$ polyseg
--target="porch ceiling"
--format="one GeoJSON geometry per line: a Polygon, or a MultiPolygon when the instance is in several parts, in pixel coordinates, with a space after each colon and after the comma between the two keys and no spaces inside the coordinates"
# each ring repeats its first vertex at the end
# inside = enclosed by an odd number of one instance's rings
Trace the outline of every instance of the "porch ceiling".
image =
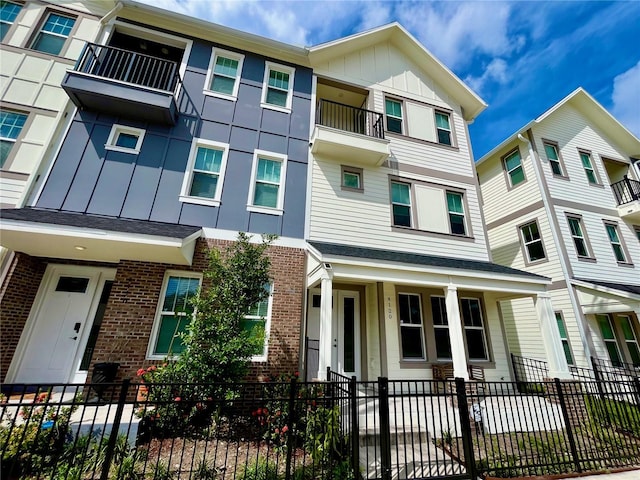
{"type": "Polygon", "coordinates": [[[575,279],[571,282],[577,289],[578,293],[578,297],[584,313],[589,314],[609,313],[627,311],[638,311],[640,308],[640,285],[636,284],[626,284],[587,279],[575,279]]]}
{"type": "Polygon", "coordinates": [[[34,256],[108,262],[117,262],[124,259],[187,265],[191,264],[196,241],[201,235],[201,227],[168,224],[148,221],[111,218],[83,214],[28,208],[22,209],[6,209],[0,211],[2,219],[0,243],[3,247],[34,256]]]}

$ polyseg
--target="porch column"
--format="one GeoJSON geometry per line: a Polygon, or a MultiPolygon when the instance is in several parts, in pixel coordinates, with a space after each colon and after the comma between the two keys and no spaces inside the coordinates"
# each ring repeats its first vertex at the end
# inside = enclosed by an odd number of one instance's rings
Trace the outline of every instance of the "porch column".
{"type": "Polygon", "coordinates": [[[536,296],[535,303],[539,321],[540,329],[549,367],[549,376],[553,378],[570,379],[571,377],[559,334],[550,295],[546,293],[541,293],[536,296]]]}
{"type": "Polygon", "coordinates": [[[319,340],[319,369],[317,377],[322,380],[326,380],[326,370],[331,364],[333,344],[332,317],[332,277],[325,273],[321,279],[320,323],[319,340]]]}
{"type": "Polygon", "coordinates": [[[469,378],[464,342],[464,338],[457,292],[457,287],[450,285],[445,288],[445,301],[449,328],[450,340],[454,372],[454,376],[468,380],[469,378]]]}

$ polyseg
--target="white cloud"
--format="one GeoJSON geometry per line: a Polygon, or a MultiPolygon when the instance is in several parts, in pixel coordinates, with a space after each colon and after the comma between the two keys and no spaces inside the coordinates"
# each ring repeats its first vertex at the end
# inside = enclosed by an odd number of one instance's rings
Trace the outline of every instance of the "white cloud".
{"type": "Polygon", "coordinates": [[[633,133],[640,138],[640,60],[635,66],[615,77],[613,81],[613,85],[612,100],[613,104],[612,109],[612,114],[633,133]]]}
{"type": "Polygon", "coordinates": [[[478,77],[467,76],[464,80],[469,86],[479,94],[482,95],[484,89],[487,83],[492,81],[502,85],[506,84],[509,79],[508,74],[508,64],[503,58],[494,58],[485,68],[483,74],[478,77]]]}

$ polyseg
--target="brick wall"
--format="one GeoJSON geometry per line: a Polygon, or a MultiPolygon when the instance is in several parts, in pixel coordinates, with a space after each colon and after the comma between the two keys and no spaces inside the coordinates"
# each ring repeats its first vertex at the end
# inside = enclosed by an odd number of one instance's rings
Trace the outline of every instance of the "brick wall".
{"type": "Polygon", "coordinates": [[[19,341],[46,268],[46,262],[39,258],[30,256],[23,253],[16,253],[2,285],[0,291],[0,379],[3,383],[19,341]]]}

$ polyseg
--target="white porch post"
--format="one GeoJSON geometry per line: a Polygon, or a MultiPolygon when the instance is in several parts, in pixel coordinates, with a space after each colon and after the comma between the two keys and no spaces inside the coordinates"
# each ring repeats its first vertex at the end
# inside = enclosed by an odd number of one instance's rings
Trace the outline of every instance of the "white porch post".
{"type": "Polygon", "coordinates": [[[446,287],[445,292],[445,299],[450,338],[452,356],[454,371],[454,376],[469,380],[467,361],[464,344],[464,337],[463,332],[457,292],[457,288],[451,285],[446,287]]]}
{"type": "Polygon", "coordinates": [[[541,293],[536,296],[535,302],[544,346],[549,366],[549,377],[554,378],[568,379],[573,377],[571,377],[559,334],[551,301],[550,295],[546,293],[541,293]]]}
{"type": "Polygon", "coordinates": [[[319,361],[317,378],[323,380],[327,380],[326,375],[326,368],[331,365],[333,342],[332,319],[332,277],[326,272],[321,279],[320,323],[319,340],[319,361]]]}

